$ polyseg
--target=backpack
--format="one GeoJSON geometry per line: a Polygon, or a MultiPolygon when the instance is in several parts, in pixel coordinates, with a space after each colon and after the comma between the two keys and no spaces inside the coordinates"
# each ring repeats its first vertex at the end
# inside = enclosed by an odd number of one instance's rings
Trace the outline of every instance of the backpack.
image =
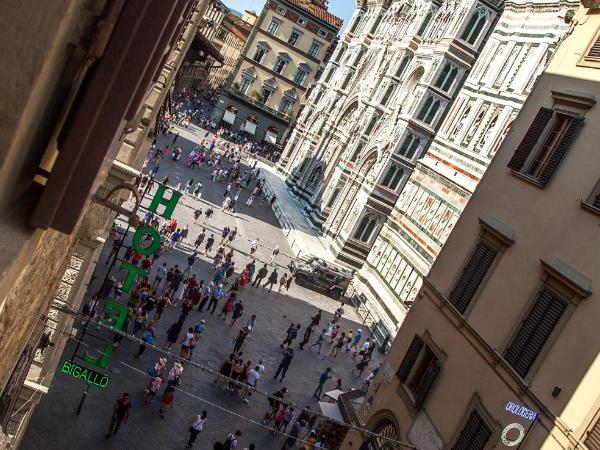
{"type": "Polygon", "coordinates": [[[223,449],[226,450],[230,450],[235,446],[233,445],[237,445],[237,440],[231,433],[227,438],[223,445],[223,449]]]}
{"type": "Polygon", "coordinates": [[[290,339],[296,339],[297,337],[297,328],[296,330],[295,328],[290,331],[290,339]]]}
{"type": "Polygon", "coordinates": [[[146,331],[144,334],[143,338],[144,342],[150,345],[154,345],[154,338],[152,334],[150,332],[146,331]]]}

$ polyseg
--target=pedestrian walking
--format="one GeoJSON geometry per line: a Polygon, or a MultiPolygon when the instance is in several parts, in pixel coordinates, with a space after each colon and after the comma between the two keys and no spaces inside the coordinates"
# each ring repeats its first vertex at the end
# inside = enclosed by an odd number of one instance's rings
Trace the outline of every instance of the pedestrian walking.
{"type": "Polygon", "coordinates": [[[286,338],[280,346],[282,348],[289,348],[294,340],[296,339],[301,326],[300,324],[295,325],[297,324],[292,323],[288,328],[286,332],[286,338]]]}
{"type": "Polygon", "coordinates": [[[318,354],[320,354],[321,349],[322,345],[325,340],[327,335],[327,330],[323,328],[316,342],[312,344],[309,348],[313,348],[314,346],[318,346],[318,354]]]}
{"type": "Polygon", "coordinates": [[[285,376],[294,357],[294,353],[293,349],[289,348],[285,352],[282,360],[275,373],[273,378],[276,380],[280,373],[281,374],[280,381],[282,383],[285,376]]]}
{"type": "Polygon", "coordinates": [[[121,425],[127,422],[130,412],[131,408],[131,404],[129,400],[129,393],[124,393],[120,399],[118,399],[113,407],[111,419],[109,428],[109,432],[106,434],[106,438],[110,438],[112,434],[113,435],[117,434],[118,430],[120,429],[121,425]]]}
{"type": "Polygon", "coordinates": [[[282,450],[292,448],[295,444],[298,437],[301,431],[305,425],[304,421],[297,420],[294,424],[288,434],[289,435],[283,446],[282,450]]]}
{"type": "Polygon", "coordinates": [[[233,450],[238,447],[239,439],[242,435],[242,432],[238,430],[234,433],[229,433],[229,435],[228,435],[223,443],[223,450],[233,450]]]}
{"type": "Polygon", "coordinates": [[[190,436],[188,440],[186,448],[192,448],[198,434],[202,432],[207,420],[207,412],[205,409],[201,414],[194,417],[191,422],[190,429],[189,427],[190,436]]]}
{"type": "Polygon", "coordinates": [[[155,277],[154,281],[152,285],[153,288],[157,288],[166,276],[168,272],[167,263],[163,263],[162,265],[157,268],[157,273],[155,277]]]}
{"type": "Polygon", "coordinates": [[[271,262],[272,265],[276,258],[279,253],[279,245],[276,245],[274,249],[273,247],[270,263],[271,262]]]}
{"type": "Polygon", "coordinates": [[[259,239],[254,239],[256,240],[251,241],[250,248],[250,255],[253,255],[256,251],[258,247],[259,239]]]}
{"type": "Polygon", "coordinates": [[[285,273],[284,274],[279,281],[278,293],[280,293],[283,287],[287,284],[288,275],[289,274],[285,273]]]}
{"type": "Polygon", "coordinates": [[[190,360],[190,354],[191,350],[195,345],[195,335],[193,327],[189,327],[187,332],[183,339],[182,338],[181,344],[180,357],[190,360]]]}
{"type": "Polygon", "coordinates": [[[304,333],[303,340],[299,343],[299,347],[302,351],[305,345],[309,342],[310,338],[313,329],[311,326],[307,326],[304,333]]]}
{"type": "Polygon", "coordinates": [[[269,284],[269,292],[272,292],[273,285],[277,284],[278,276],[277,270],[275,267],[269,276],[269,278],[267,281],[263,286],[265,289],[269,284]]]}
{"type": "Polygon", "coordinates": [[[167,333],[167,340],[165,345],[163,348],[170,351],[171,346],[177,341],[181,332],[183,325],[183,320],[179,320],[174,323],[168,328],[167,333]]]}
{"type": "Polygon", "coordinates": [[[205,249],[204,254],[208,255],[212,250],[213,245],[215,240],[214,235],[215,234],[211,234],[211,235],[207,240],[205,247],[205,249]]]}
{"type": "Polygon", "coordinates": [[[313,395],[317,400],[320,400],[320,398],[323,392],[324,387],[327,381],[333,377],[330,374],[332,370],[329,366],[321,374],[319,379],[319,383],[313,395]]]}
{"type": "Polygon", "coordinates": [[[249,399],[248,399],[251,394],[252,390],[256,389],[261,375],[260,371],[261,367],[257,365],[252,369],[248,371],[246,381],[246,386],[242,391],[240,395],[241,399],[244,403],[249,403],[249,399]]]}
{"type": "Polygon", "coordinates": [[[200,245],[202,245],[203,242],[206,236],[206,230],[204,227],[201,232],[197,237],[194,244],[195,246],[196,251],[200,245]]]}
{"type": "Polygon", "coordinates": [[[339,352],[342,347],[343,347],[346,340],[345,333],[346,332],[342,332],[340,336],[337,339],[329,355],[335,358],[339,352]]]}
{"type": "Polygon", "coordinates": [[[256,287],[260,287],[260,284],[264,278],[265,278],[268,273],[268,271],[267,264],[264,264],[264,266],[258,270],[257,275],[254,281],[252,282],[252,286],[256,287]]]}

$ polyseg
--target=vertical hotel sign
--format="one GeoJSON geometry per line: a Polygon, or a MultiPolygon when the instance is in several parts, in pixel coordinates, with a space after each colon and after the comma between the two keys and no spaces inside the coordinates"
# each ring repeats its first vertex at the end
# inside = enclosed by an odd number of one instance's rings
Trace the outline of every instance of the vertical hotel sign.
{"type": "MultiPolygon", "coordinates": [[[[139,253],[144,256],[148,256],[154,254],[159,247],[161,242],[159,233],[155,228],[148,226],[141,226],[136,231],[132,239],[132,247],[139,253]],[[142,246],[142,239],[149,235],[151,241],[149,245],[142,246]]],[[[171,197],[166,199],[164,195],[167,189],[166,185],[159,184],[148,210],[161,216],[166,219],[170,219],[182,194],[179,191],[171,190],[171,197]],[[157,211],[162,204],[163,208],[161,214],[157,211]]],[[[128,308],[120,303],[110,300],[106,300],[103,308],[107,311],[106,318],[100,318],[99,321],[115,330],[122,331],[128,312],[128,308]]],[[[120,266],[121,270],[126,272],[127,274],[123,283],[123,292],[129,292],[137,276],[147,277],[148,273],[142,269],[126,262],[122,262],[120,266]]],[[[114,346],[111,344],[106,344],[102,353],[99,357],[93,357],[86,353],[83,358],[85,362],[101,368],[106,368],[110,359],[114,346]]]]}
{"type": "Polygon", "coordinates": [[[525,406],[521,403],[511,401],[507,401],[504,405],[504,414],[500,417],[502,429],[500,438],[502,445],[506,448],[518,448],[526,437],[537,418],[538,414],[536,411],[525,406]]]}

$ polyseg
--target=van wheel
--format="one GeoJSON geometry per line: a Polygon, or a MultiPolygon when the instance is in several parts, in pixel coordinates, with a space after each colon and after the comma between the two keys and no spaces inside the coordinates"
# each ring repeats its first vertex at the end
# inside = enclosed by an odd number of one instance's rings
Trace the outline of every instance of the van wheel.
{"type": "Polygon", "coordinates": [[[331,295],[333,299],[339,300],[342,296],[342,291],[339,289],[334,289],[331,291],[331,295]]]}
{"type": "Polygon", "coordinates": [[[307,281],[307,279],[305,275],[299,274],[295,277],[296,284],[302,285],[303,284],[307,281]]]}

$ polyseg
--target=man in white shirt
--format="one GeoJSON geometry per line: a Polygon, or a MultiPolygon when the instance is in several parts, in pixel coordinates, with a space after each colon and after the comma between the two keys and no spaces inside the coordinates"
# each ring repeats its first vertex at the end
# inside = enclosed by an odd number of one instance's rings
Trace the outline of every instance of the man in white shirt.
{"type": "Polygon", "coordinates": [[[190,435],[186,448],[192,448],[198,434],[202,431],[207,419],[207,411],[203,411],[201,415],[195,416],[189,429],[190,435]]]}
{"type": "Polygon", "coordinates": [[[251,395],[251,391],[257,387],[258,381],[261,375],[260,372],[260,368],[258,365],[253,369],[249,370],[247,380],[246,382],[248,386],[243,389],[241,394],[241,398],[244,403],[249,403],[248,397],[251,395]]]}

